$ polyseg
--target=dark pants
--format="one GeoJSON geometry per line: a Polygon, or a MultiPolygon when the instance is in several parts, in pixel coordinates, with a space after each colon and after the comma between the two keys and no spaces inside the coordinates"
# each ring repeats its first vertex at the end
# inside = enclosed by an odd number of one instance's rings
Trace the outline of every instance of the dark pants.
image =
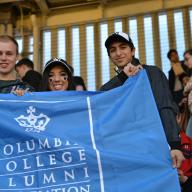
{"type": "Polygon", "coordinates": [[[189,177],[187,181],[183,184],[182,185],[182,192],[192,192],[192,176],[190,177],[189,177]]]}

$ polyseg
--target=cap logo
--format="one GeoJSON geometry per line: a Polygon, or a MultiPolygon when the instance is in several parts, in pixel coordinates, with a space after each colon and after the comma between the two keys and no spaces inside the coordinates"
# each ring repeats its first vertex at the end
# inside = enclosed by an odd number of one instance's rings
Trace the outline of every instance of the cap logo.
{"type": "Polygon", "coordinates": [[[115,34],[116,34],[123,37],[127,40],[130,41],[129,35],[125,33],[119,32],[115,32],[115,34]]]}
{"type": "Polygon", "coordinates": [[[62,60],[58,58],[54,58],[53,61],[60,61],[62,60]]]}

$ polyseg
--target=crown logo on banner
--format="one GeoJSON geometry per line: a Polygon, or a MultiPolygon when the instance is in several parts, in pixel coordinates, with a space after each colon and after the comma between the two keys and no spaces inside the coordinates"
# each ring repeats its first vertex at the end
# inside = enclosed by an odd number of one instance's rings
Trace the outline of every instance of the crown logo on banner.
{"type": "Polygon", "coordinates": [[[36,111],[36,110],[33,106],[29,106],[28,110],[27,108],[27,113],[29,114],[28,116],[20,115],[19,117],[15,118],[14,119],[18,122],[20,126],[25,128],[25,131],[30,132],[37,132],[39,133],[40,131],[44,131],[46,127],[46,126],[50,120],[50,119],[47,115],[40,113],[38,116],[34,114],[36,111]]]}

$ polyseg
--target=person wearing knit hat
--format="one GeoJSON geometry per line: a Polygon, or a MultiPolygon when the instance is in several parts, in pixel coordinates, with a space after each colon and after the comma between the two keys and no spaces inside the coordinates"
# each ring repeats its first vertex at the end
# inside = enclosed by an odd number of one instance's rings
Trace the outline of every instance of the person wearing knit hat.
{"type": "Polygon", "coordinates": [[[59,58],[53,58],[46,63],[43,70],[42,87],[42,91],[56,91],[69,90],[71,89],[72,79],[72,73],[70,65],[64,60],[59,58]]]}
{"type": "MultiPolygon", "coordinates": [[[[168,81],[165,75],[158,67],[154,66],[142,65],[142,68],[146,71],[151,87],[157,107],[162,123],[167,140],[171,150],[170,151],[173,163],[173,167],[179,168],[181,164],[184,159],[182,152],[180,150],[181,143],[179,135],[180,131],[180,127],[178,125],[176,121],[176,116],[178,112],[178,109],[176,105],[173,100],[171,93],[169,89],[168,81]]],[[[117,87],[123,85],[126,80],[131,76],[137,74],[139,70],[141,70],[140,64],[139,60],[136,61],[134,56],[135,52],[135,47],[129,35],[125,33],[121,32],[117,32],[112,34],[106,39],[105,44],[109,57],[114,64],[118,68],[117,73],[119,73],[106,83],[99,89],[102,91],[106,91],[117,87]]]]}

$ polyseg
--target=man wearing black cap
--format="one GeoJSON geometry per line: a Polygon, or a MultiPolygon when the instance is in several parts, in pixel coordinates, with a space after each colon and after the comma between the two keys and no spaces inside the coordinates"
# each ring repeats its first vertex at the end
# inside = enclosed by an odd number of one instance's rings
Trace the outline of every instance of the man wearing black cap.
{"type": "MultiPolygon", "coordinates": [[[[173,101],[169,88],[168,82],[166,77],[162,71],[158,68],[154,66],[143,65],[143,67],[146,71],[151,85],[152,90],[157,106],[161,120],[163,125],[167,140],[171,148],[171,155],[173,162],[173,166],[179,168],[184,158],[182,152],[178,149],[180,149],[180,139],[179,135],[180,129],[176,121],[176,115],[178,111],[176,105],[173,101]]],[[[135,62],[134,53],[135,55],[135,48],[133,43],[130,37],[125,33],[120,32],[116,32],[109,36],[106,41],[105,44],[109,57],[118,69],[118,75],[113,78],[108,82],[101,87],[101,91],[106,91],[122,85],[123,85],[130,75],[135,75],[141,68],[138,62],[135,62]]]]}

